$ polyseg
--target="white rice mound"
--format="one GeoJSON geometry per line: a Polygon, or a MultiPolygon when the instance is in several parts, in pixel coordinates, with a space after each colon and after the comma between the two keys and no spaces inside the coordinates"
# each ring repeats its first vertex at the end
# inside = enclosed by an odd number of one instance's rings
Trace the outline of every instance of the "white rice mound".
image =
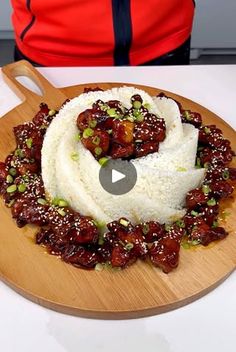
{"type": "Polygon", "coordinates": [[[194,126],[187,124],[182,124],[178,106],[174,100],[165,97],[159,98],[153,98],[144,91],[131,87],[122,87],[100,92],[91,92],[82,94],[64,105],[52,122],[46,133],[42,150],[42,174],[44,185],[50,199],[57,197],[67,200],[72,208],[84,215],[89,215],[98,220],[106,223],[125,216],[135,224],[144,221],[156,220],[162,223],[171,223],[184,215],[186,211],[184,208],[186,192],[199,186],[204,179],[205,169],[194,169],[198,136],[198,131],[194,126]],[[133,189],[126,194],[118,196],[107,193],[100,184],[99,179],[100,166],[91,153],[75,138],[78,133],[76,122],[79,113],[91,107],[96,100],[100,99],[105,102],[109,100],[119,100],[127,108],[131,108],[130,97],[135,94],[140,94],[145,104],[149,104],[151,112],[165,119],[167,129],[166,138],[160,145],[159,152],[150,154],[145,157],[139,158],[132,161],[137,171],[137,182],[133,189]],[[75,152],[78,157],[76,161],[70,157],[75,152]]]}

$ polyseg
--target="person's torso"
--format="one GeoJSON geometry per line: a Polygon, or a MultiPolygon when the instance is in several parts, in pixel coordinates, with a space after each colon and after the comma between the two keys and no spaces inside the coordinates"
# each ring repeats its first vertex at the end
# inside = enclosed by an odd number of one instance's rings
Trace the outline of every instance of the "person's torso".
{"type": "Polygon", "coordinates": [[[16,34],[17,45],[22,52],[33,60],[44,65],[65,66],[69,65],[74,66],[128,64],[137,65],[162,55],[182,44],[189,36],[191,32],[194,9],[194,0],[188,0],[95,0],[91,1],[85,0],[12,0],[14,10],[13,15],[13,22],[16,34]]]}

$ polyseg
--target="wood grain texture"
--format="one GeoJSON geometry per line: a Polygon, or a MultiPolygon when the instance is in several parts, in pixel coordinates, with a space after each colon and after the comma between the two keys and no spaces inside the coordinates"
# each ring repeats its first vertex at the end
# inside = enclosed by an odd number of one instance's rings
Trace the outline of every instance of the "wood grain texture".
{"type": "MultiPolygon", "coordinates": [[[[179,268],[167,275],[147,263],[139,262],[125,270],[117,272],[106,270],[101,272],[81,270],[63,262],[58,258],[47,254],[43,248],[34,244],[34,236],[37,227],[29,226],[22,229],[17,228],[11,217],[10,210],[4,206],[1,199],[0,206],[0,275],[3,281],[25,297],[43,306],[60,312],[92,318],[113,319],[135,318],[152,315],[168,311],[189,303],[209,292],[223,281],[236,268],[236,235],[235,231],[236,209],[234,198],[221,205],[232,214],[221,224],[231,233],[226,239],[207,248],[201,247],[190,250],[181,249],[179,268]]],[[[56,89],[25,61],[2,68],[6,79],[14,90],[24,99],[23,103],[0,119],[0,160],[4,159],[7,154],[15,147],[12,127],[24,121],[29,121],[38,110],[38,104],[43,101],[49,104],[50,108],[59,108],[61,104],[67,97],[71,98],[80,94],[86,86],[94,87],[99,86],[105,89],[124,84],[106,83],[89,84],[56,89]],[[40,97],[23,87],[15,80],[15,76],[24,74],[31,78],[40,85],[44,93],[40,97]]],[[[209,110],[185,98],[166,92],[166,94],[180,101],[184,107],[202,113],[204,124],[213,123],[223,130],[225,137],[231,140],[232,146],[236,151],[236,137],[235,132],[230,126],[209,110]]],[[[137,86],[152,95],[156,95],[163,90],[144,86],[137,86]]]]}

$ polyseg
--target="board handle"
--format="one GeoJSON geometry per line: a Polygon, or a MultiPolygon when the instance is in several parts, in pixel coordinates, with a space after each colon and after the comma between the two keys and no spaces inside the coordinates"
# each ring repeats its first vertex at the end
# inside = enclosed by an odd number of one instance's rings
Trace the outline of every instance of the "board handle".
{"type": "Polygon", "coordinates": [[[17,95],[21,99],[28,102],[30,104],[38,104],[43,101],[44,102],[50,102],[54,96],[55,101],[61,101],[61,103],[65,100],[65,96],[60,90],[56,88],[44,77],[26,60],[21,60],[16,62],[6,65],[2,68],[3,77],[5,81],[10,87],[17,95]],[[15,77],[24,76],[29,78],[41,89],[42,95],[35,93],[21,84],[15,77]]]}

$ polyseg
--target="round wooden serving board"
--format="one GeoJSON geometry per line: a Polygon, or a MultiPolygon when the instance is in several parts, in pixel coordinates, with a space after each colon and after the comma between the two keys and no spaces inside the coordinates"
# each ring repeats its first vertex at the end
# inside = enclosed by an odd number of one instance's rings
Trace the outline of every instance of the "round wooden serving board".
{"type": "MultiPolygon", "coordinates": [[[[236,206],[233,199],[223,205],[231,214],[223,224],[230,233],[226,239],[207,248],[199,247],[193,250],[185,250],[181,248],[179,267],[168,275],[164,274],[160,270],[140,261],[125,270],[115,272],[110,270],[103,270],[102,272],[81,270],[65,263],[58,258],[46,253],[43,247],[34,244],[35,227],[28,226],[22,229],[18,229],[11,217],[10,209],[6,208],[1,199],[0,206],[0,277],[15,290],[25,297],[43,306],[60,312],[92,318],[113,319],[134,318],[152,315],[168,311],[189,303],[209,292],[223,281],[236,268],[236,236],[235,232],[236,206]]],[[[98,86],[104,89],[125,85],[121,83],[101,83],[81,85],[57,89],[47,82],[26,60],[3,67],[4,78],[18,94],[24,99],[23,103],[0,119],[0,160],[4,160],[7,154],[15,148],[12,130],[13,126],[32,119],[38,108],[40,102],[45,102],[53,109],[59,108],[66,98],[71,98],[79,95],[83,90],[85,86],[93,87],[98,86]],[[34,80],[43,90],[43,96],[38,96],[21,85],[14,77],[22,75],[27,76],[34,80]]],[[[236,151],[236,138],[235,131],[217,116],[205,108],[183,97],[167,92],[167,94],[181,102],[185,108],[200,112],[203,117],[204,124],[215,124],[223,130],[225,137],[231,140],[232,146],[236,151]]],[[[137,86],[152,95],[160,93],[160,89],[143,86],[137,86]]]]}

